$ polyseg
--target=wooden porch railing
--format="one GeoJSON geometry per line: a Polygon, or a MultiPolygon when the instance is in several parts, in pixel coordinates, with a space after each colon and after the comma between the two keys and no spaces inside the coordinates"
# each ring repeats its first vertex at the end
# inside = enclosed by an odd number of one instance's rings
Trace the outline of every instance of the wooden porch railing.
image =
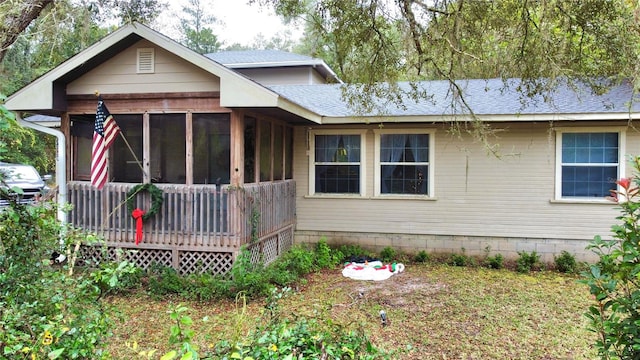
{"type": "MultiPolygon", "coordinates": [[[[138,264],[146,268],[153,261],[169,263],[185,272],[184,267],[193,262],[206,262],[213,257],[202,253],[224,253],[224,267],[228,268],[242,245],[249,244],[253,252],[259,252],[260,256],[271,259],[283,251],[281,244],[291,246],[293,228],[295,221],[295,181],[289,180],[280,182],[249,184],[242,187],[203,185],[156,184],[163,192],[164,201],[160,212],[143,224],[143,242],[135,246],[135,221],[126,207],[126,195],[137,184],[123,183],[109,183],[99,192],[87,182],[69,182],[68,187],[68,200],[73,206],[69,221],[75,226],[102,236],[109,247],[156,250],[162,255],[147,256],[146,263],[138,264]],[[274,236],[279,237],[274,248],[267,244],[274,236]],[[282,241],[282,234],[286,234],[286,241],[282,241]]],[[[136,206],[147,211],[150,206],[150,196],[146,193],[136,195],[136,206]]],[[[200,264],[202,268],[211,269],[210,264],[200,264]]],[[[225,272],[227,268],[215,272],[225,272]]],[[[218,255],[216,261],[221,262],[218,255]]]]}

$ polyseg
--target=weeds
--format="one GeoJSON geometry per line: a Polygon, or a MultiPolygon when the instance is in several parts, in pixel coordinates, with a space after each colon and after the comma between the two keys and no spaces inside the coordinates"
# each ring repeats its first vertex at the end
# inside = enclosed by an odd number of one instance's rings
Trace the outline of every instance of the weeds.
{"type": "Polygon", "coordinates": [[[554,256],[554,261],[556,269],[560,272],[567,273],[575,273],[578,269],[578,265],[576,261],[575,256],[566,251],[563,250],[559,256],[554,256]]]}
{"type": "Polygon", "coordinates": [[[518,252],[519,256],[516,262],[516,271],[523,273],[528,273],[533,270],[537,270],[542,269],[543,265],[540,261],[540,256],[534,250],[530,253],[525,251],[521,251],[523,252],[518,252]]]}

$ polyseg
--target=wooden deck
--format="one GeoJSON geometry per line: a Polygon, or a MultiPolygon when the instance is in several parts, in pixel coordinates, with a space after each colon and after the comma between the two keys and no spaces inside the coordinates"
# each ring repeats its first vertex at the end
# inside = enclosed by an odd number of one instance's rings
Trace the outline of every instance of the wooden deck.
{"type": "MultiPolygon", "coordinates": [[[[126,252],[125,256],[143,268],[156,264],[175,267],[180,273],[208,272],[223,273],[230,269],[242,245],[246,245],[251,252],[253,261],[261,260],[267,263],[273,260],[292,245],[295,220],[295,182],[291,180],[246,185],[242,187],[203,185],[156,184],[163,192],[164,200],[161,210],[152,218],[143,223],[143,241],[135,246],[135,222],[126,206],[127,192],[137,184],[119,183],[109,183],[101,190],[96,190],[87,182],[69,182],[68,187],[68,201],[74,206],[69,216],[72,225],[96,234],[105,240],[108,258],[116,257],[117,249],[134,250],[126,252]]],[[[99,261],[104,258],[104,247],[88,247],[83,248],[83,258],[99,261]]],[[[144,210],[149,209],[150,200],[147,192],[136,196],[137,207],[144,210]]]]}

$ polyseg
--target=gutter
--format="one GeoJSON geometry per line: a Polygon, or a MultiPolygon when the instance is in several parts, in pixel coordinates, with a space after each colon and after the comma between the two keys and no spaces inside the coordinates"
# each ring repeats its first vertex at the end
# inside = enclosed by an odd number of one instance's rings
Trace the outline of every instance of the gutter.
{"type": "Polygon", "coordinates": [[[64,225],[67,221],[67,216],[63,209],[67,202],[67,198],[66,165],[66,140],[64,135],[61,131],[33,123],[23,120],[20,114],[15,113],[18,124],[24,127],[33,129],[33,130],[55,136],[57,139],[56,164],[56,182],[58,185],[58,190],[57,203],[58,201],[57,216],[58,220],[64,225]]]}

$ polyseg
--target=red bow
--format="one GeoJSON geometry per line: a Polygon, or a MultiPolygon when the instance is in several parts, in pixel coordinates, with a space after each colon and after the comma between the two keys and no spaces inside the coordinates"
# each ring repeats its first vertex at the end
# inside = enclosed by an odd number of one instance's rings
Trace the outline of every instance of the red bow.
{"type": "Polygon", "coordinates": [[[143,232],[142,234],[143,220],[142,218],[145,213],[146,212],[138,208],[137,208],[132,211],[132,216],[136,221],[136,233],[135,244],[138,245],[142,240],[143,232]]]}

